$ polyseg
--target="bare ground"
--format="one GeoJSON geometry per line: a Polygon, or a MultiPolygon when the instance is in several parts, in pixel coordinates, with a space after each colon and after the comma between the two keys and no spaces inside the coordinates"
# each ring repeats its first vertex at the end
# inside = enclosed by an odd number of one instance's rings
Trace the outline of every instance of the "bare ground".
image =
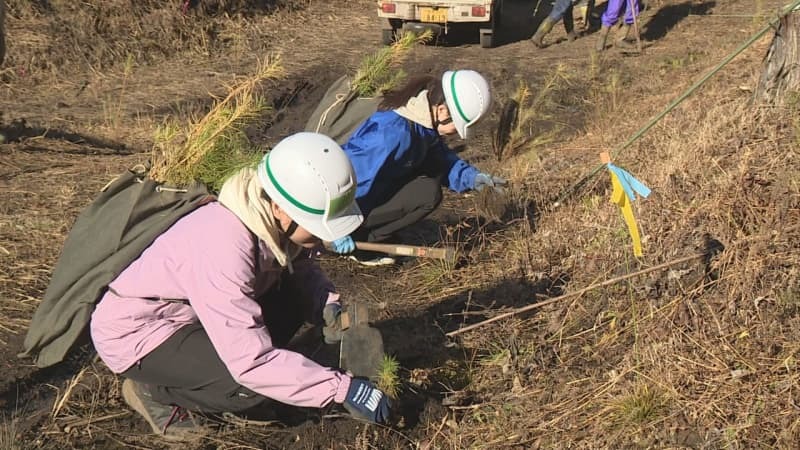
{"type": "MultiPolygon", "coordinates": [[[[597,152],[617,146],[755,30],[780,2],[652,0],[642,17],[645,53],[636,57],[613,50],[593,57],[594,33],[568,43],[559,27],[548,37],[549,47],[538,51],[529,42],[534,2],[509,1],[502,46],[481,50],[471,34],[417,50],[404,69],[410,73],[437,73],[449,67],[472,67],[488,75],[501,103],[524,80],[540,98],[528,135],[551,134],[552,139],[500,161],[490,151],[497,114],[481,125],[479,136],[461,150],[473,162],[513,181],[507,211],[492,221],[484,198],[449,196],[436,216],[407,233],[410,240],[459,246],[461,258],[455,266],[425,260],[408,261],[396,269],[369,271],[330,257],[322,261],[346,296],[364,298],[378,311],[388,350],[401,362],[404,389],[398,401],[398,420],[390,427],[369,426],[323,413],[278,407],[278,420],[264,425],[230,420],[195,448],[794,448],[800,439],[797,360],[800,289],[797,264],[800,231],[796,105],[770,109],[749,103],[768,40],[764,39],[614,160],[654,188],[653,196],[636,204],[646,256],[634,259],[619,212],[608,201],[608,178],[603,172],[555,209],[551,201],[598,164],[597,152]],[[681,265],[576,297],[449,339],[443,333],[533,302],[700,251],[716,241],[726,248],[712,261],[681,265]]],[[[94,10],[95,2],[9,2],[9,57],[0,87],[0,105],[5,121],[27,120],[5,128],[9,143],[0,146],[0,345],[0,448],[169,448],[121,403],[120,381],[88,353],[80,353],[62,367],[41,371],[15,356],[73,219],[111,177],[148,157],[154,129],[168,114],[184,117],[203,113],[228,82],[252,70],[257,58],[279,52],[289,73],[284,81],[263,88],[278,112],[249,130],[254,141],[268,146],[304,125],[305,118],[331,80],[354,69],[363,56],[378,48],[379,26],[371,1],[211,2],[182,16],[179,2],[108,2],[94,10]]]]}

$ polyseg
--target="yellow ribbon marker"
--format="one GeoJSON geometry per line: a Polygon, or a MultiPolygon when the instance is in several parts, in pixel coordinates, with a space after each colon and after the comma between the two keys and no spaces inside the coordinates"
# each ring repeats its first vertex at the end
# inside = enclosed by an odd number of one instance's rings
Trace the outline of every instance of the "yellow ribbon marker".
{"type": "Polygon", "coordinates": [[[600,156],[602,162],[607,165],[611,178],[612,185],[611,202],[617,204],[621,210],[623,216],[633,243],[634,256],[640,257],[643,255],[641,241],[637,223],[632,210],[632,203],[636,198],[635,194],[638,194],[646,198],[651,193],[650,189],[626,171],[616,166],[610,162],[610,158],[607,152],[603,152],[600,156]]]}

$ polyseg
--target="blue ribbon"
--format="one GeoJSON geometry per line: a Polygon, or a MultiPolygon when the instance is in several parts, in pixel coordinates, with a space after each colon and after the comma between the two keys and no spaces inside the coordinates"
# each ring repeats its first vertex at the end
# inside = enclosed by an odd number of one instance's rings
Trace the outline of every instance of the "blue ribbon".
{"type": "Polygon", "coordinates": [[[649,188],[625,170],[611,163],[607,163],[608,169],[616,175],[628,198],[632,203],[636,198],[635,193],[645,198],[648,197],[651,192],[649,188]]]}

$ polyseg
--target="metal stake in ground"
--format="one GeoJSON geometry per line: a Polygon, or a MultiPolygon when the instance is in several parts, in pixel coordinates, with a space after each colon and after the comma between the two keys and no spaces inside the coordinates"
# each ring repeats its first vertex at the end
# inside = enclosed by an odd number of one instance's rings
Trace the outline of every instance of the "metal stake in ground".
{"type": "Polygon", "coordinates": [[[633,19],[633,27],[636,38],[637,44],[637,51],[640,55],[642,52],[642,47],[640,34],[640,30],[638,24],[638,0],[628,0],[629,6],[633,19]]]}

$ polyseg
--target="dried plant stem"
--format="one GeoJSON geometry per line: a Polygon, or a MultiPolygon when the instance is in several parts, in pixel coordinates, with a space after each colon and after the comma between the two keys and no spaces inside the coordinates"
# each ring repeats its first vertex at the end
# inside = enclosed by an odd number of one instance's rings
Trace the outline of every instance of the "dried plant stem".
{"type": "Polygon", "coordinates": [[[549,300],[525,306],[497,316],[492,318],[445,334],[451,337],[462,333],[526,311],[542,307],[569,298],[580,295],[595,289],[611,285],[638,276],[673,266],[682,263],[706,257],[707,253],[701,253],[673,260],[645,269],[632,273],[610,279],[603,282],[591,285],[577,291],[553,298],[549,300]]]}
{"type": "Polygon", "coordinates": [[[53,418],[57,417],[59,413],[66,403],[71,395],[72,391],[79,382],[85,373],[89,366],[85,366],[72,378],[66,390],[60,400],[54,404],[54,406],[51,417],[53,418]]]}
{"type": "Polygon", "coordinates": [[[125,417],[132,413],[129,411],[123,411],[119,412],[102,416],[96,417],[83,418],[66,423],[63,427],[63,432],[68,433],[76,428],[109,420],[125,417]]]}

